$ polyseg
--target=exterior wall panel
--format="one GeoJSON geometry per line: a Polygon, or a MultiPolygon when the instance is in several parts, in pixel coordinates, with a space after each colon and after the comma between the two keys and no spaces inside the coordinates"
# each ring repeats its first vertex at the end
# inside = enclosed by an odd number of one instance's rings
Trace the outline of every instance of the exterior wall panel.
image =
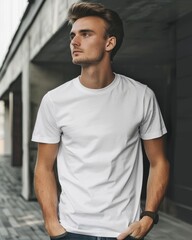
{"type": "Polygon", "coordinates": [[[192,13],[180,19],[176,24],[177,28],[177,34],[176,65],[177,67],[176,76],[177,96],[175,101],[177,109],[176,122],[176,138],[175,143],[174,176],[174,197],[173,201],[175,202],[176,210],[177,215],[184,220],[192,223],[192,190],[191,171],[192,167],[191,154],[191,146],[192,124],[192,80],[192,30],[191,26],[192,20],[192,13]]]}

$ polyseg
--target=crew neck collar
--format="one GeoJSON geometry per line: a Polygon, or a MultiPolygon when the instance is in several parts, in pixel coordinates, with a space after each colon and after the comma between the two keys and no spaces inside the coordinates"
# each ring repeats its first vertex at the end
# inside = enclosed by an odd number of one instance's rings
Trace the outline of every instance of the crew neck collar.
{"type": "Polygon", "coordinates": [[[85,87],[80,81],[80,76],[79,76],[73,80],[73,82],[75,86],[75,87],[84,92],[91,94],[100,94],[105,93],[111,90],[118,84],[119,80],[118,74],[115,73],[114,72],[115,76],[113,80],[110,84],[103,88],[96,89],[85,87]]]}

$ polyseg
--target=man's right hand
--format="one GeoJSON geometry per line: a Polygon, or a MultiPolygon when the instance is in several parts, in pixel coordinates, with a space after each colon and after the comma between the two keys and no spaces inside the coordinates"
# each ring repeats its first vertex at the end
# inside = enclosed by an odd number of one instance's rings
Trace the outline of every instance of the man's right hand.
{"type": "Polygon", "coordinates": [[[55,237],[53,236],[58,236],[65,233],[66,231],[64,227],[58,222],[54,223],[45,223],[45,227],[48,234],[50,236],[55,237]]]}

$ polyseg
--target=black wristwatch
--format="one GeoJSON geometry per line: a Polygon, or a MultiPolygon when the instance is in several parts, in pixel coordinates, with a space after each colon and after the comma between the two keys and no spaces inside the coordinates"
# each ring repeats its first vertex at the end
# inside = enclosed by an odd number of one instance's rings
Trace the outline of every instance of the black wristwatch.
{"type": "Polygon", "coordinates": [[[153,223],[156,224],[157,224],[159,220],[159,216],[157,212],[147,211],[143,211],[140,216],[140,220],[141,219],[145,216],[148,216],[152,218],[153,219],[153,223]]]}

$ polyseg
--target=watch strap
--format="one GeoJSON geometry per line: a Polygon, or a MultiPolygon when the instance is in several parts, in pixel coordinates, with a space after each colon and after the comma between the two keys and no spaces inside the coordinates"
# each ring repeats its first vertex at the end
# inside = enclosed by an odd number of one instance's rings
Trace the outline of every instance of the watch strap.
{"type": "Polygon", "coordinates": [[[153,223],[156,224],[157,224],[159,220],[159,216],[157,212],[147,211],[143,211],[140,216],[140,220],[141,219],[145,216],[151,217],[153,219],[153,223]]]}

